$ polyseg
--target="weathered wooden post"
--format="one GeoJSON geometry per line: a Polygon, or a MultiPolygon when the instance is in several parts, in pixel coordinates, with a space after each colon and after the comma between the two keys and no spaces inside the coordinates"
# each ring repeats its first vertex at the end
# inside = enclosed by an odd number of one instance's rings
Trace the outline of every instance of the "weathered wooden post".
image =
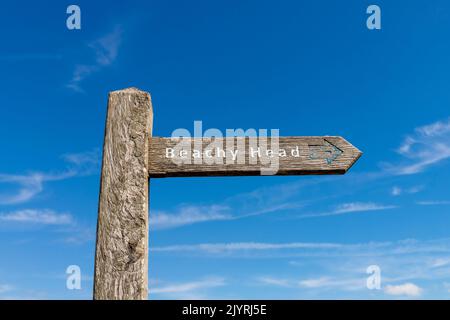
{"type": "Polygon", "coordinates": [[[153,114],[150,94],[134,88],[130,88],[109,93],[106,125],[104,141],[98,216],[94,285],[94,299],[147,299],[148,291],[148,212],[149,200],[148,195],[149,185],[148,150],[152,130],[153,114]]]}
{"type": "Polygon", "coordinates": [[[178,162],[175,153],[179,139],[152,137],[153,114],[150,94],[133,88],[110,92],[104,142],[98,217],[94,284],[94,299],[147,299],[148,289],[148,208],[149,178],[204,176],[246,176],[267,174],[267,168],[274,175],[308,175],[345,174],[361,155],[360,151],[340,136],[270,137],[270,155],[263,142],[263,150],[253,150],[255,140],[248,137],[214,137],[214,146],[218,145],[215,157],[226,157],[226,161],[210,162],[211,154],[208,148],[212,142],[211,138],[201,137],[190,138],[183,154],[189,156],[202,155],[202,161],[178,162]],[[224,145],[227,152],[239,154],[243,162],[236,161],[226,156],[224,145]],[[275,164],[275,167],[266,168],[266,163],[275,164]]]}

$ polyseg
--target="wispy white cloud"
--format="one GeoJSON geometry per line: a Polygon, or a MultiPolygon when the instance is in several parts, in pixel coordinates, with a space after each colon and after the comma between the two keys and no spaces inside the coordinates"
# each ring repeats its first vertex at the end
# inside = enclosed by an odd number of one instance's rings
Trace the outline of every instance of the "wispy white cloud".
{"type": "Polygon", "coordinates": [[[43,190],[43,186],[44,182],[63,180],[74,176],[76,174],[72,170],[68,170],[61,173],[53,174],[49,173],[35,172],[23,175],[5,174],[0,173],[0,183],[4,183],[15,184],[19,186],[19,190],[15,193],[11,194],[0,194],[0,204],[4,205],[7,204],[16,204],[25,202],[31,199],[43,190]]]}
{"type": "Polygon", "coordinates": [[[405,284],[393,285],[388,285],[384,288],[384,292],[389,295],[400,296],[406,296],[417,297],[421,295],[423,290],[418,286],[413,283],[403,283],[405,284]]]}
{"type": "Polygon", "coordinates": [[[271,250],[294,249],[330,249],[343,247],[341,244],[329,243],[305,243],[301,242],[281,243],[244,242],[237,242],[235,243],[208,243],[192,245],[175,245],[151,248],[152,251],[163,252],[194,252],[198,251],[212,253],[223,253],[239,251],[260,251],[271,250]]]}
{"type": "Polygon", "coordinates": [[[76,171],[78,175],[87,175],[99,169],[100,159],[100,153],[98,149],[93,150],[84,152],[76,153],[67,153],[62,155],[62,158],[68,163],[72,165],[72,169],[76,171]]]}
{"type": "Polygon", "coordinates": [[[397,196],[401,195],[403,190],[399,187],[395,186],[393,187],[392,187],[391,191],[391,195],[396,196],[397,196]]]}
{"type": "Polygon", "coordinates": [[[79,92],[84,92],[80,85],[82,81],[91,75],[110,65],[114,62],[117,57],[119,48],[122,41],[122,29],[120,26],[116,26],[113,31],[95,40],[88,45],[93,51],[95,56],[94,62],[89,64],[80,64],[76,65],[71,79],[67,86],[69,88],[79,92]]]}
{"type": "MultiPolygon", "coordinates": [[[[315,278],[299,279],[301,280],[272,277],[261,277],[256,280],[258,283],[269,286],[289,288],[294,289],[299,288],[309,290],[318,290],[320,291],[333,290],[333,292],[367,290],[367,274],[359,274],[358,276],[354,275],[353,277],[343,276],[323,276],[315,278]]],[[[383,292],[388,295],[399,296],[405,296],[416,297],[422,295],[423,289],[416,285],[410,282],[401,284],[388,284],[382,287],[383,292]]]]}
{"type": "Polygon", "coordinates": [[[91,242],[95,241],[96,234],[95,229],[90,226],[88,227],[75,223],[71,225],[68,229],[58,230],[66,235],[62,238],[62,242],[72,245],[80,245],[91,242]]]}
{"type": "Polygon", "coordinates": [[[3,293],[0,292],[0,300],[48,300],[49,298],[47,292],[39,290],[25,289],[23,289],[18,287],[8,286],[7,284],[7,290],[3,293]]]}
{"type": "Polygon", "coordinates": [[[446,282],[444,282],[443,285],[447,292],[450,293],[450,283],[446,282]]]}
{"type": "Polygon", "coordinates": [[[433,259],[433,260],[430,264],[431,267],[434,268],[438,268],[450,265],[450,259],[449,257],[445,258],[439,257],[440,258],[433,259]]]}
{"type": "MultiPolygon", "coordinates": [[[[306,204],[314,201],[313,198],[306,201],[290,201],[291,197],[295,196],[298,191],[304,188],[318,183],[319,180],[310,180],[306,182],[302,181],[288,184],[277,185],[270,187],[259,188],[252,191],[235,195],[213,205],[205,205],[183,204],[172,210],[154,210],[150,215],[150,228],[157,229],[166,229],[210,221],[227,221],[243,219],[282,211],[295,210],[302,207],[306,204]]],[[[323,200],[324,196],[319,199],[323,200]]]]}
{"type": "Polygon", "coordinates": [[[443,205],[450,205],[450,201],[444,200],[433,200],[429,201],[417,201],[416,204],[426,206],[443,205]]]}
{"type": "Polygon", "coordinates": [[[403,194],[414,194],[420,192],[423,188],[423,186],[415,186],[407,188],[403,188],[398,186],[392,186],[390,194],[393,196],[399,196],[403,194]]]}
{"type": "Polygon", "coordinates": [[[365,203],[366,202],[354,202],[350,203],[344,203],[339,205],[335,207],[335,209],[328,212],[320,213],[305,214],[297,217],[298,218],[305,218],[320,217],[329,216],[340,215],[359,212],[376,211],[387,210],[397,208],[397,206],[391,205],[386,205],[369,202],[365,203]]]}
{"type": "Polygon", "coordinates": [[[161,229],[172,228],[195,223],[218,220],[228,220],[233,217],[228,212],[229,208],[224,206],[217,205],[207,206],[193,206],[182,206],[177,213],[170,213],[158,211],[150,215],[150,220],[149,224],[152,229],[161,229]]]}
{"type": "Polygon", "coordinates": [[[225,285],[225,282],[223,278],[210,278],[202,280],[175,284],[152,288],[150,290],[154,293],[175,293],[191,291],[202,288],[207,288],[221,286],[225,285]]]}
{"type": "Polygon", "coordinates": [[[267,285],[282,287],[292,287],[293,285],[292,280],[283,278],[279,278],[271,276],[263,276],[265,277],[260,277],[256,280],[260,283],[267,285]]]}
{"type": "Polygon", "coordinates": [[[384,205],[373,203],[352,202],[354,203],[346,203],[339,205],[335,211],[334,210],[333,214],[338,214],[356,212],[369,211],[373,211],[391,209],[395,208],[397,206],[389,205],[384,205]]]}
{"type": "Polygon", "coordinates": [[[50,225],[61,225],[73,223],[73,219],[71,215],[67,213],[59,213],[52,210],[46,209],[39,210],[33,209],[26,209],[22,210],[19,210],[6,213],[0,213],[0,221],[8,222],[23,223],[28,223],[50,225]]]}
{"type": "Polygon", "coordinates": [[[107,66],[113,63],[117,56],[119,47],[122,41],[122,35],[123,31],[120,26],[116,26],[113,31],[97,39],[88,45],[94,50],[96,59],[96,63],[101,66],[107,66]]]}
{"type": "Polygon", "coordinates": [[[98,151],[89,151],[85,153],[81,153],[65,154],[63,157],[67,163],[67,168],[61,172],[57,173],[33,172],[26,174],[12,174],[0,173],[0,183],[18,185],[18,190],[13,193],[0,194],[0,205],[8,205],[24,203],[30,200],[43,191],[45,182],[58,181],[63,180],[77,176],[81,176],[91,174],[98,170],[99,162],[99,156],[98,151]]]}
{"type": "Polygon", "coordinates": [[[346,290],[361,290],[366,289],[366,279],[363,277],[351,279],[339,279],[328,277],[320,277],[318,278],[313,278],[301,280],[298,283],[300,287],[309,288],[318,288],[346,290]]]}
{"type": "Polygon", "coordinates": [[[316,289],[327,290],[331,289],[336,290],[342,290],[346,291],[361,290],[367,289],[366,284],[366,280],[364,276],[360,276],[359,278],[334,278],[329,276],[325,276],[314,278],[301,279],[285,278],[281,278],[270,276],[260,277],[256,279],[258,283],[269,286],[292,288],[316,289]]]}
{"type": "Polygon", "coordinates": [[[150,250],[154,252],[183,253],[222,255],[227,255],[243,253],[247,253],[270,252],[274,257],[278,253],[282,252],[284,256],[313,256],[317,257],[322,256],[328,257],[333,256],[366,256],[401,255],[425,253],[447,254],[450,253],[450,239],[441,239],[426,241],[420,241],[412,239],[406,239],[393,242],[375,242],[357,243],[309,242],[288,242],[284,243],[254,242],[207,243],[193,244],[185,244],[162,246],[153,246],[150,250]]]}
{"type": "Polygon", "coordinates": [[[304,287],[311,288],[315,288],[319,287],[328,286],[330,285],[330,279],[327,277],[321,277],[319,278],[318,278],[302,280],[299,283],[299,285],[304,287]]]}
{"type": "Polygon", "coordinates": [[[407,175],[419,173],[427,169],[427,168],[450,158],[450,118],[420,127],[416,128],[413,134],[407,136],[401,145],[396,151],[406,159],[399,164],[384,164],[384,169],[391,174],[396,175],[407,175]]]}
{"type": "Polygon", "coordinates": [[[150,220],[149,224],[151,228],[155,230],[160,229],[166,229],[179,227],[199,223],[213,221],[235,220],[252,217],[277,211],[295,208],[299,206],[298,204],[292,204],[290,203],[261,208],[257,207],[253,210],[240,212],[240,210],[232,208],[226,204],[228,202],[224,200],[223,204],[209,205],[210,206],[188,204],[182,205],[172,212],[162,211],[157,210],[150,215],[150,220]]]}
{"type": "Polygon", "coordinates": [[[194,281],[167,284],[163,285],[158,285],[158,281],[150,282],[149,295],[158,295],[167,296],[178,299],[204,299],[208,289],[225,286],[227,281],[222,277],[213,276],[211,277],[206,277],[202,279],[194,281]]]}
{"type": "Polygon", "coordinates": [[[15,288],[13,286],[6,284],[0,284],[0,294],[3,294],[11,291],[15,288]]]}
{"type": "MultiPolygon", "coordinates": [[[[155,230],[160,229],[167,229],[211,221],[230,221],[253,217],[272,213],[289,212],[298,212],[298,210],[318,202],[322,202],[331,196],[323,196],[319,197],[307,194],[317,185],[321,185],[336,181],[334,177],[322,177],[319,179],[301,180],[289,183],[267,187],[258,188],[250,192],[242,193],[228,198],[216,204],[208,205],[183,204],[172,210],[153,210],[150,216],[150,228],[155,230]],[[299,201],[299,194],[303,194],[301,197],[299,201]],[[302,197],[307,197],[306,201],[302,197]]],[[[339,204],[328,212],[320,213],[305,214],[287,218],[306,218],[323,216],[338,215],[355,212],[361,212],[394,209],[397,206],[372,203],[356,202],[339,204]]],[[[351,187],[355,189],[355,182],[351,187]]],[[[339,197],[337,193],[334,197],[339,197]]]]}
{"type": "MultiPolygon", "coordinates": [[[[286,270],[282,275],[267,275],[263,277],[256,278],[257,283],[262,285],[286,288],[292,293],[302,297],[325,297],[342,298],[342,292],[350,293],[355,290],[360,290],[364,297],[380,297],[384,295],[405,296],[413,296],[418,293],[422,294],[425,290],[408,285],[420,280],[425,286],[430,285],[429,293],[432,295],[436,293],[436,283],[441,283],[450,279],[449,260],[449,239],[422,242],[409,240],[390,243],[379,247],[374,250],[369,243],[344,249],[330,251],[326,250],[318,255],[312,252],[308,255],[301,255],[300,263],[287,262],[297,270],[292,271],[286,270]],[[368,277],[372,275],[366,272],[368,265],[377,265],[381,271],[381,290],[368,290],[367,285],[368,277]],[[300,276],[307,273],[308,277],[300,276]],[[364,252],[370,253],[365,255],[364,252]]],[[[355,296],[360,299],[363,296],[355,296]]]]}

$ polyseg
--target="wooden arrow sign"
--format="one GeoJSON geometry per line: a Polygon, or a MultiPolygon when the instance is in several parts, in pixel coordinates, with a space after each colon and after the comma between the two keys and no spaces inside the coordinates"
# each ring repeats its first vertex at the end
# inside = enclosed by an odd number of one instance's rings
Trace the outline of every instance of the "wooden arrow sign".
{"type": "Polygon", "coordinates": [[[328,136],[322,137],[294,137],[186,138],[162,138],[152,137],[153,111],[150,95],[146,92],[133,88],[110,92],[108,103],[108,108],[104,142],[98,216],[94,286],[94,299],[148,299],[148,234],[149,178],[191,176],[293,175],[324,174],[344,174],[355,162],[361,156],[361,152],[341,137],[328,136]]]}
{"type": "Polygon", "coordinates": [[[286,137],[274,138],[267,137],[261,144],[261,138],[161,138],[155,137],[151,138],[149,150],[149,176],[154,178],[161,177],[206,176],[241,176],[264,175],[302,175],[325,174],[343,174],[355,163],[362,153],[342,137],[334,136],[324,136],[322,137],[286,137]]]}

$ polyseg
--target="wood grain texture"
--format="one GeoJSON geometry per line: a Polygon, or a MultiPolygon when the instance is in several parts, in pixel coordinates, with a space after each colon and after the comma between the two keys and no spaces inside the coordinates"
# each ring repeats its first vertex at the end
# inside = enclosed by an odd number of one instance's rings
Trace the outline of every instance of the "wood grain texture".
{"type": "MultiPolygon", "coordinates": [[[[213,141],[223,146],[223,150],[227,150],[227,145],[236,147],[239,143],[245,145],[244,152],[245,163],[229,162],[224,159],[222,164],[193,163],[195,158],[191,157],[191,163],[175,163],[172,158],[168,158],[166,152],[167,148],[174,148],[180,140],[174,140],[170,138],[152,137],[149,149],[149,176],[153,178],[195,176],[241,176],[262,175],[261,167],[269,167],[267,158],[265,163],[250,163],[249,147],[254,146],[253,151],[259,145],[251,144],[248,138],[191,138],[187,144],[193,156],[193,150],[200,148],[204,151],[213,141]]],[[[289,156],[285,157],[278,157],[279,165],[276,175],[310,175],[333,174],[344,174],[356,161],[362,153],[341,137],[333,136],[313,137],[279,137],[278,152],[282,149],[289,151],[297,147],[299,151],[298,157],[289,156]]],[[[272,141],[269,137],[264,145],[270,150],[272,141]]]]}
{"type": "Polygon", "coordinates": [[[148,299],[148,290],[148,180],[148,157],[149,139],[151,135],[153,116],[150,94],[132,88],[111,92],[109,96],[103,155],[97,229],[97,236],[94,285],[94,299],[148,299]]]}

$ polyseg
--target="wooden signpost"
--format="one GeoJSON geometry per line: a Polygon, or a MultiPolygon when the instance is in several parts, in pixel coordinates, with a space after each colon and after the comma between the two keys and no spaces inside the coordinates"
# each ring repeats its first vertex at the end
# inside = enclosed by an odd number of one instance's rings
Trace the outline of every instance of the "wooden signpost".
{"type": "Polygon", "coordinates": [[[94,285],[94,299],[148,299],[148,232],[149,178],[203,176],[295,175],[343,174],[355,163],[362,153],[341,137],[334,136],[312,137],[280,137],[166,138],[152,137],[153,110],[150,95],[135,88],[113,91],[109,95],[103,154],[98,216],[94,285]]]}

